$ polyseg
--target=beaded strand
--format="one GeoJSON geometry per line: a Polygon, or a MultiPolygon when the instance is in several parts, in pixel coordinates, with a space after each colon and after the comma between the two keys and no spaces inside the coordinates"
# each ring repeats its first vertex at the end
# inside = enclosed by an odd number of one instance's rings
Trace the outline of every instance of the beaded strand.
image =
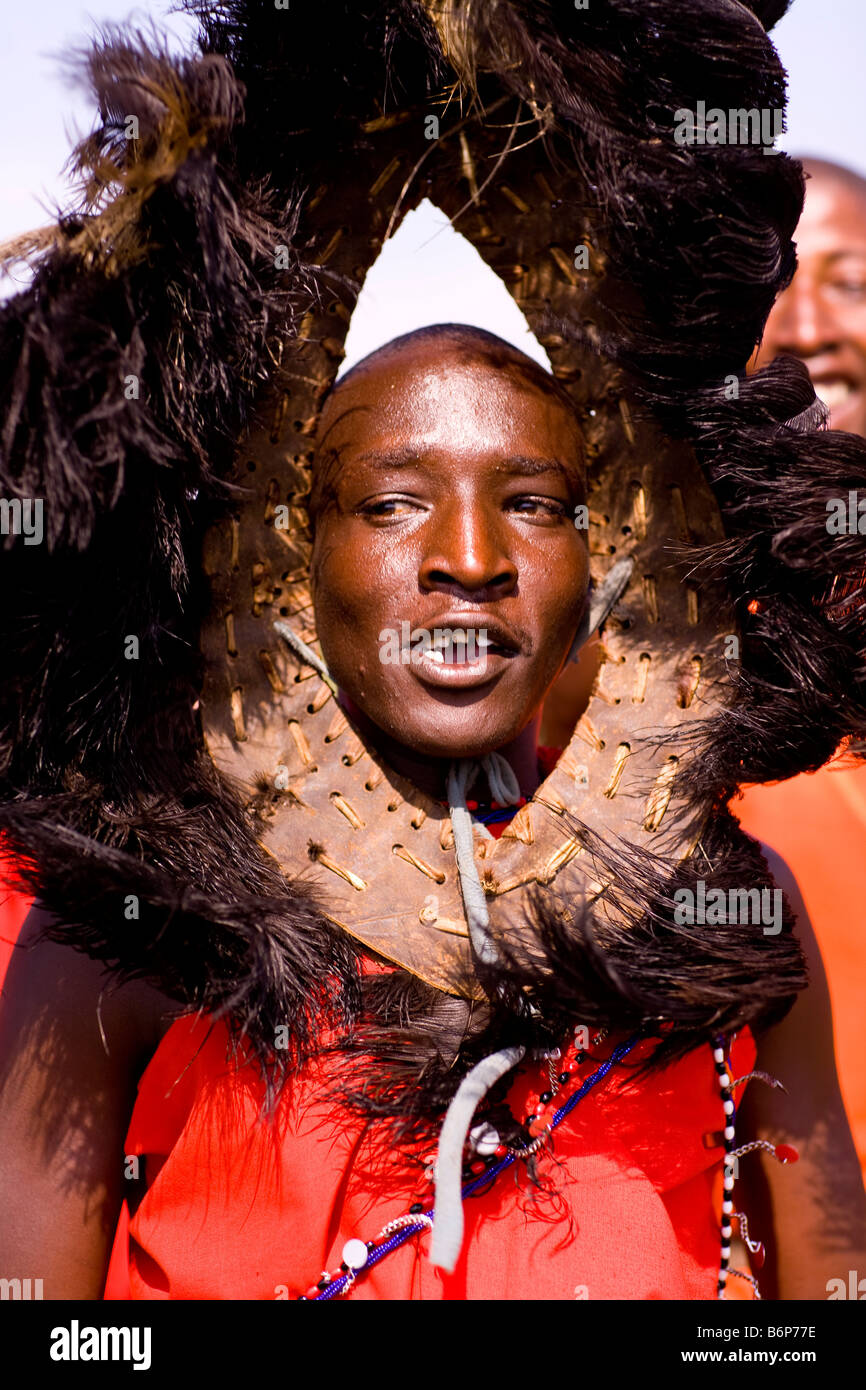
{"type": "MultiPolygon", "coordinates": [[[[340,1271],[333,1275],[324,1271],[319,1281],[300,1296],[298,1301],[325,1301],[347,1295],[362,1270],[368,1270],[415,1235],[433,1227],[434,1208],[423,1209],[420,1204],[414,1204],[409,1213],[384,1227],[373,1241],[349,1240],[344,1247],[340,1271]]],[[[546,1121],[542,1132],[538,1132],[530,1144],[520,1149],[498,1145],[493,1157],[497,1160],[463,1186],[462,1199],[473,1196],[494,1181],[520,1158],[526,1158],[545,1142],[548,1133],[558,1126],[584,1096],[606,1077],[610,1070],[631,1051],[643,1035],[638,1032],[612,1051],[610,1055],[546,1121]],[[506,1151],[500,1156],[500,1148],[506,1151]]],[[[543,1108],[532,1120],[540,1122],[551,1104],[538,1098],[543,1108]]],[[[574,1046],[574,1056],[578,1056],[581,1050],[574,1046]]]]}
{"type": "Polygon", "coordinates": [[[762,1072],[755,1072],[731,1081],[731,1069],[725,1053],[725,1039],[719,1035],[713,1041],[713,1058],[725,1116],[723,1136],[725,1153],[724,1162],[723,1197],[720,1230],[721,1245],[719,1274],[717,1285],[717,1299],[724,1300],[728,1277],[732,1275],[745,1280],[753,1286],[756,1300],[760,1300],[761,1296],[757,1281],[753,1275],[747,1272],[730,1268],[730,1263],[733,1216],[737,1217],[742,1239],[751,1253],[758,1268],[763,1266],[765,1254],[763,1243],[749,1237],[747,1218],[744,1213],[734,1212],[732,1192],[735,1180],[735,1164],[740,1157],[755,1151],[766,1151],[783,1164],[797,1161],[800,1155],[794,1146],[787,1144],[773,1144],[766,1140],[753,1140],[735,1149],[736,1110],[733,1098],[733,1088],[755,1077],[777,1088],[780,1084],[776,1079],[762,1072]]]}
{"type": "Polygon", "coordinates": [[[732,1193],[734,1182],[733,1154],[735,1135],[735,1108],[732,1091],[730,1070],[726,1059],[724,1038],[718,1037],[713,1040],[713,1058],[725,1117],[723,1134],[725,1154],[724,1161],[723,1195],[720,1231],[721,1246],[719,1274],[717,1284],[717,1299],[723,1300],[728,1278],[731,1249],[733,1206],[732,1193]]]}
{"type": "MultiPolygon", "coordinates": [[[[548,1090],[530,1095],[525,1123],[531,1142],[521,1147],[504,1145],[491,1125],[482,1122],[470,1135],[477,1155],[486,1154],[486,1161],[476,1157],[464,1170],[463,1199],[479,1194],[519,1159],[526,1159],[538,1151],[577,1104],[634,1048],[644,1035],[639,1031],[613,1050],[610,1056],[557,1108],[556,1099],[589,1054],[575,1040],[563,1055],[557,1047],[542,1054],[548,1068],[548,1090]]],[[[730,1268],[733,1217],[738,1216],[741,1234],[760,1265],[763,1261],[763,1244],[750,1239],[745,1214],[735,1213],[732,1196],[736,1160],[753,1150],[767,1150],[783,1163],[796,1161],[799,1155],[793,1146],[756,1140],[735,1149],[736,1119],[733,1088],[750,1077],[732,1081],[724,1037],[713,1039],[712,1053],[724,1114],[724,1172],[720,1235],[721,1246],[716,1298],[723,1300],[729,1274],[749,1280],[760,1299],[757,1282],[752,1275],[730,1268]]],[[[301,1295],[297,1301],[325,1301],[349,1295],[360,1273],[367,1270],[415,1236],[433,1228],[435,1209],[416,1201],[407,1213],[388,1222],[371,1242],[352,1237],[343,1247],[343,1259],[338,1273],[323,1272],[318,1282],[301,1295]]],[[[591,1041],[595,1047],[608,1032],[602,1029],[591,1041]]]]}

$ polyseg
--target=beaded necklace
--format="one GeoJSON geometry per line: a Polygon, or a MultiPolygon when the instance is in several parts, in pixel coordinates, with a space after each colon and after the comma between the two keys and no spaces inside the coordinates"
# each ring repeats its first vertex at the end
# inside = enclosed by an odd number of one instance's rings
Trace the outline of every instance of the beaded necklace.
{"type": "MultiPolygon", "coordinates": [[[[476,1153],[488,1155],[482,1171],[472,1176],[462,1189],[463,1200],[485,1189],[518,1160],[528,1158],[540,1148],[549,1135],[587,1094],[606,1077],[613,1067],[627,1055],[641,1039],[642,1034],[636,1033],[617,1047],[562,1105],[553,1110],[555,1095],[571,1078],[571,1070],[585,1059],[588,1053],[575,1041],[563,1057],[558,1048],[545,1053],[552,1088],[532,1099],[526,1125],[532,1138],[528,1145],[517,1149],[502,1144],[486,1124],[474,1130],[476,1153]],[[558,1061],[563,1069],[555,1075],[553,1064],[558,1061]]],[[[318,1282],[301,1295],[299,1301],[325,1301],[348,1295],[359,1276],[416,1235],[433,1228],[434,1208],[415,1203],[408,1213],[390,1222],[369,1243],[355,1237],[345,1243],[340,1271],[333,1274],[325,1272],[318,1282]]],[[[592,1040],[594,1045],[603,1040],[604,1030],[592,1040]]]]}
{"type": "Polygon", "coordinates": [[[724,1144],[723,1195],[720,1231],[721,1245],[720,1266],[717,1284],[717,1299],[724,1300],[728,1277],[732,1275],[751,1283],[756,1301],[761,1298],[757,1280],[750,1273],[730,1267],[732,1224],[734,1217],[738,1220],[740,1236],[749,1251],[756,1267],[761,1268],[764,1262],[764,1243],[750,1238],[746,1214],[734,1210],[732,1193],[737,1174],[737,1162],[740,1157],[759,1150],[767,1152],[782,1164],[797,1162],[799,1151],[790,1144],[774,1144],[764,1140],[754,1140],[738,1148],[734,1148],[736,1111],[733,1095],[734,1088],[753,1078],[775,1087],[781,1085],[776,1079],[759,1070],[732,1081],[730,1063],[727,1057],[724,1038],[716,1037],[713,1041],[713,1059],[725,1117],[722,1139],[724,1144]]]}
{"type": "MultiPolygon", "coordinates": [[[[519,1159],[526,1160],[545,1144],[550,1134],[638,1043],[645,1034],[637,1032],[615,1049],[565,1102],[556,1107],[557,1094],[572,1078],[572,1071],[587,1059],[587,1050],[574,1040],[563,1055],[557,1047],[543,1054],[548,1066],[549,1089],[530,1097],[526,1126],[531,1142],[519,1148],[503,1144],[491,1125],[482,1122],[470,1135],[478,1158],[469,1165],[469,1177],[462,1189],[463,1200],[485,1191],[519,1159]]],[[[738,1157],[755,1150],[765,1150],[782,1163],[795,1162],[800,1155],[792,1146],[755,1140],[735,1150],[735,1088],[752,1078],[778,1085],[774,1079],[758,1071],[732,1081],[725,1038],[716,1036],[710,1045],[724,1113],[724,1187],[720,1227],[721,1246],[717,1298],[723,1300],[729,1274],[745,1279],[752,1285],[756,1300],[761,1298],[754,1276],[730,1267],[732,1220],[737,1217],[742,1238],[758,1268],[763,1264],[764,1248],[761,1242],[750,1238],[745,1214],[734,1211],[732,1195],[738,1157]]],[[[351,1237],[343,1247],[341,1268],[332,1274],[326,1271],[296,1301],[325,1301],[348,1296],[359,1278],[413,1237],[432,1230],[436,1209],[419,1202],[412,1205],[407,1213],[388,1222],[370,1242],[351,1237]]],[[[601,1042],[607,1031],[602,1029],[592,1040],[593,1047],[601,1042]]]]}

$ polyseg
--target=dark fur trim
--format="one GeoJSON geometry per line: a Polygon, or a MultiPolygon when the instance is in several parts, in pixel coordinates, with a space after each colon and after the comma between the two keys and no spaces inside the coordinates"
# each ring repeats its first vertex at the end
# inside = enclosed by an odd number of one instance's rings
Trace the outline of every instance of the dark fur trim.
{"type": "MultiPolygon", "coordinates": [[[[641,1074],[662,1067],[719,1033],[730,1034],[747,1025],[763,1029],[782,1018],[807,979],[786,901],[779,932],[765,933],[762,923],[679,924],[675,918],[677,889],[693,890],[702,878],[707,890],[775,887],[759,845],[741,832],[728,811],[713,817],[697,853],[676,868],[622,843],[608,844],[576,822],[597,873],[613,878],[605,900],[621,914],[615,926],[579,903],[564,903],[553,894],[538,891],[528,913],[524,937],[519,946],[500,942],[501,964],[483,975],[490,1006],[447,998],[403,972],[364,979],[365,1019],[340,1045],[345,1059],[335,1072],[334,1093],[344,1103],[392,1123],[397,1142],[432,1141],[431,1120],[448,1105],[458,1078],[492,1050],[522,1042],[528,1049],[557,1046],[578,1021],[591,1029],[610,1027],[659,1039],[641,1074]],[[528,995],[539,1013],[535,1018],[519,1007],[520,995],[528,995]]],[[[490,1097],[493,1106],[510,1083],[507,1079],[490,1097]]]]}
{"type": "MultiPolygon", "coordinates": [[[[480,105],[503,90],[540,102],[597,202],[616,276],[605,283],[598,313],[603,349],[637,376],[647,410],[692,442],[722,507],[728,540],[673,561],[719,569],[743,618],[743,653],[729,708],[697,731],[684,782],[693,806],[715,811],[703,843],[722,882],[754,882],[760,867],[719,808],[741,779],[770,780],[821,764],[842,736],[865,731],[863,595],[827,607],[834,574],[864,569],[864,540],[855,534],[826,545],[825,502],[833,489],[866,488],[866,445],[823,431],[803,369],[782,362],[748,379],[743,372],[775,295],[790,281],[803,178],[796,162],[741,146],[677,147],[670,136],[678,107],[781,107],[784,74],[762,29],[730,0],[610,0],[577,13],[567,0],[441,4],[448,59],[424,9],[412,0],[306,5],[287,18],[272,7],[229,0],[201,6],[203,57],[174,60],[137,34],[109,30],[87,62],[104,123],[77,155],[85,193],[51,240],[38,239],[34,285],[0,310],[0,493],[46,498],[47,545],[6,547],[0,642],[9,669],[0,693],[0,821],[31,885],[65,919],[57,934],[127,974],[149,975],[188,1007],[224,1008],[265,1069],[274,1061],[274,1028],[288,1022],[299,1056],[314,1042],[323,995],[332,988],[350,1044],[374,1052],[370,1085],[339,1084],[370,1110],[420,1124],[443,1107],[470,1061],[505,1037],[534,1035],[512,1010],[479,1016],[402,976],[366,982],[359,1003],[354,948],[325,925],[304,887],[275,875],[233,797],[203,758],[194,707],[199,685],[198,545],[203,526],[233,503],[224,478],[251,401],[270,368],[269,340],[294,331],[304,306],[325,284],[297,258],[281,289],[273,280],[273,245],[291,244],[305,190],[350,155],[358,122],[456,82],[480,105]],[[135,935],[119,914],[129,893],[148,904],[135,935]],[[125,140],[126,115],[139,115],[139,141],[125,140]],[[139,637],[139,660],[125,659],[127,636],[139,637]],[[128,376],[139,378],[139,399],[126,398],[128,376]],[[739,380],[738,399],[724,395],[731,373],[739,380]]],[[[667,1016],[678,1025],[660,1058],[723,1029],[762,1021],[804,982],[792,938],[673,929],[671,866],[640,861],[627,847],[597,846],[599,857],[617,869],[632,926],[616,933],[579,913],[568,927],[550,898],[539,902],[538,944],[504,965],[491,993],[529,981],[543,1006],[543,1036],[575,1017],[625,1027],[667,1016]]],[[[768,26],[785,6],[764,0],[751,7],[768,26]]]]}

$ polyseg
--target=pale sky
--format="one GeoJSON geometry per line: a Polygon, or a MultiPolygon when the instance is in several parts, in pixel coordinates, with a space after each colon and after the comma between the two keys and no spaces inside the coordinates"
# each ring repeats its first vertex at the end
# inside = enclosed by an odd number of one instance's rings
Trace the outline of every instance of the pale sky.
{"type": "MultiPolygon", "coordinates": [[[[80,91],[69,88],[58,54],[85,42],[100,22],[133,19],[144,26],[154,22],[169,35],[174,46],[188,45],[196,27],[187,16],[172,14],[165,0],[131,7],[125,0],[96,0],[84,7],[75,0],[39,0],[38,4],[20,3],[6,12],[0,56],[0,118],[4,135],[0,160],[0,242],[52,219],[52,205],[64,197],[61,169],[74,140],[93,126],[91,110],[80,91]]],[[[866,176],[866,140],[863,135],[861,104],[866,53],[866,0],[794,0],[790,14],[775,28],[774,39],[789,73],[789,131],[780,142],[783,148],[846,163],[866,176]]],[[[441,226],[432,212],[428,220],[404,229],[405,251],[395,245],[391,268],[382,265],[368,287],[366,316],[373,315],[374,324],[357,317],[351,351],[358,356],[381,340],[425,323],[458,317],[461,322],[478,322],[532,351],[517,310],[498,285],[496,297],[504,306],[501,315],[482,279],[481,259],[460,260],[459,239],[449,234],[434,235],[441,226]],[[424,276],[415,272],[413,258],[420,244],[424,247],[424,276]],[[435,252],[438,271],[432,274],[431,253],[435,252]]],[[[0,295],[11,292],[6,281],[0,295]]]]}

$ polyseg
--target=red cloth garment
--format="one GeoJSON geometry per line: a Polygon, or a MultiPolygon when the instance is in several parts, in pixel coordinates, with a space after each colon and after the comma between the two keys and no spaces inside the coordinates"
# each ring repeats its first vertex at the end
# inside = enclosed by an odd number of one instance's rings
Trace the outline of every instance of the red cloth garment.
{"type": "Polygon", "coordinates": [[[789,866],[800,887],[824,964],[832,1006],[839,1083],[863,1174],[866,1181],[866,1064],[863,1041],[863,991],[866,974],[866,933],[863,928],[866,899],[866,768],[847,759],[843,750],[816,773],[801,774],[782,783],[750,787],[730,805],[746,831],[779,853],[789,866]]]}
{"type": "MultiPolygon", "coordinates": [[[[324,1098],[334,1065],[318,1058],[284,1090],[274,1131],[259,1121],[263,1087],[254,1067],[228,1064],[226,1025],[202,1018],[174,1023],[143,1076],[126,1141],[126,1152],[143,1156],[148,1190],[130,1224],[129,1295],[132,1299],[296,1299],[326,1271],[337,1271],[346,1239],[373,1240],[385,1224],[433,1194],[423,1170],[432,1155],[399,1156],[377,1126],[368,1126],[324,1098]]],[[[555,1131],[553,1154],[542,1157],[539,1173],[546,1190],[534,1189],[519,1166],[503,1174],[486,1194],[466,1200],[464,1250],[452,1276],[433,1269],[426,1258],[430,1235],[418,1236],[360,1277],[351,1294],[354,1299],[413,1300],[714,1299],[718,1270],[722,1107],[710,1047],[699,1049],[651,1080],[633,1081],[634,1066],[653,1044],[645,1042],[583,1100],[555,1131]]],[[[508,1098],[514,1114],[526,1114],[529,1094],[547,1089],[546,1078],[535,1061],[520,1068],[508,1098]]],[[[754,1066],[755,1044],[747,1029],[732,1044],[732,1065],[739,1076],[754,1066]]],[[[540,771],[548,776],[561,750],[539,749],[540,771]]],[[[610,1041],[580,1068],[584,1080],[613,1045],[610,1041]]],[[[488,827],[497,838],[509,823],[505,819],[488,827]]]]}
{"type": "MultiPolygon", "coordinates": [[[[386,1223],[433,1193],[420,1165],[396,1153],[382,1134],[322,1097],[334,1064],[318,1058],[286,1087],[278,1107],[278,1135],[258,1119],[263,1089],[253,1066],[227,1063],[225,1024],[189,1017],[172,1025],[142,1078],[126,1142],[126,1153],[144,1155],[147,1191],[130,1225],[130,1287],[133,1300],[267,1300],[298,1297],[326,1271],[338,1270],[346,1239],[373,1240],[386,1223]]],[[[352,1299],[413,1300],[714,1299],[719,1260],[719,1214],[712,1190],[724,1150],[705,1146],[704,1135],[722,1130],[722,1108],[710,1047],[699,1048],[649,1081],[631,1082],[630,1067],[651,1044],[642,1041],[621,1066],[585,1097],[554,1133],[554,1156],[544,1155],[538,1174],[550,1182],[552,1194],[534,1190],[519,1164],[501,1176],[486,1195],[466,1200],[466,1235],[460,1262],[451,1276],[432,1269],[426,1258],[430,1236],[415,1237],[357,1280],[352,1299]]],[[[531,1062],[518,1075],[508,1098],[514,1114],[524,1114],[528,1095],[542,1083],[541,1063],[531,1062]]],[[[742,1075],[754,1066],[755,1044],[746,1029],[732,1045],[733,1074],[742,1075]]],[[[588,1075],[598,1063],[588,1059],[581,1072],[588,1075]]]]}
{"type": "Polygon", "coordinates": [[[25,919],[32,905],[33,899],[12,889],[8,884],[12,876],[13,866],[11,859],[3,854],[3,842],[0,842],[0,989],[2,989],[6,974],[17,940],[25,919]]]}

